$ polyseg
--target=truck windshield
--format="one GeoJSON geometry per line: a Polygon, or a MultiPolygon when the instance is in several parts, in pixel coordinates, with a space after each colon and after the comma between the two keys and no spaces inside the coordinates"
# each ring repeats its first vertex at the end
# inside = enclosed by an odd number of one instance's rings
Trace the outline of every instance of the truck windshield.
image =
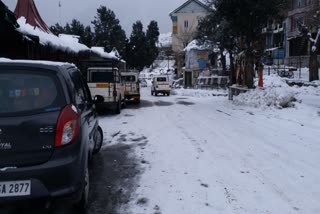
{"type": "Polygon", "coordinates": [[[133,75],[129,76],[122,76],[123,81],[128,82],[135,82],[136,81],[136,77],[133,75]]]}
{"type": "Polygon", "coordinates": [[[158,77],[157,80],[159,82],[166,82],[167,80],[167,78],[165,77],[158,77]]]}

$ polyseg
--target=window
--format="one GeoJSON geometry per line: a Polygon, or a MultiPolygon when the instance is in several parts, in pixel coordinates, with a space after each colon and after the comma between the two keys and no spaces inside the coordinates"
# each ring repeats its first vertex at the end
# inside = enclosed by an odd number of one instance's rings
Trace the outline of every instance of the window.
{"type": "Polygon", "coordinates": [[[189,27],[187,19],[185,22],[184,20],[184,27],[187,28],[189,27]]]}
{"type": "Polygon", "coordinates": [[[71,77],[72,81],[74,85],[75,95],[75,101],[77,105],[84,104],[85,102],[88,98],[86,93],[85,92],[83,84],[83,80],[80,73],[78,72],[72,72],[71,77]]]}
{"type": "Polygon", "coordinates": [[[133,75],[131,76],[122,76],[123,81],[126,82],[135,82],[136,80],[135,76],[133,75]]]}
{"type": "Polygon", "coordinates": [[[45,109],[50,109],[59,107],[63,105],[64,96],[58,96],[61,92],[57,86],[57,82],[55,77],[50,75],[37,73],[21,72],[7,71],[9,72],[0,72],[0,114],[7,114],[24,112],[35,111],[42,111],[45,109]]]}
{"type": "Polygon", "coordinates": [[[158,77],[157,80],[159,82],[166,82],[167,80],[167,78],[165,77],[158,77]]]}

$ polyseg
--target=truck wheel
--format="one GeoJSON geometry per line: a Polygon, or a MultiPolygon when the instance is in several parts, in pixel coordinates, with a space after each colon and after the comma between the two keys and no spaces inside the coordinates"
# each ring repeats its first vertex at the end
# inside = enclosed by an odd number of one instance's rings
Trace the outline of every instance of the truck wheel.
{"type": "Polygon", "coordinates": [[[170,92],[166,94],[168,95],[166,96],[170,96],[170,92]]]}
{"type": "Polygon", "coordinates": [[[117,104],[116,111],[115,112],[116,114],[120,114],[121,112],[121,100],[119,100],[117,104]]]}

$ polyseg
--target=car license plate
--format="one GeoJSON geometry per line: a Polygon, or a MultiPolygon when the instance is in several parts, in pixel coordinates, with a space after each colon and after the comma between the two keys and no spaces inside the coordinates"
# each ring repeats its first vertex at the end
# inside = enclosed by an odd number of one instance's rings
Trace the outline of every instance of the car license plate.
{"type": "Polygon", "coordinates": [[[31,194],[31,181],[12,181],[8,182],[0,182],[0,197],[5,197],[22,196],[26,196],[31,194]]]}

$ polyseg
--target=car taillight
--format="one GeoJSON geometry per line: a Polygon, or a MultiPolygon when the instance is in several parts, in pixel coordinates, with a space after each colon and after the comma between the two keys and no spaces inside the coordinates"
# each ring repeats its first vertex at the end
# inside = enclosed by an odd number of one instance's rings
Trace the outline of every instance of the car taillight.
{"type": "Polygon", "coordinates": [[[55,147],[59,147],[72,143],[72,142],[78,134],[79,130],[80,122],[80,117],[75,106],[74,106],[70,104],[65,107],[61,112],[58,121],[56,130],[56,134],[55,147]]]}
{"type": "Polygon", "coordinates": [[[117,95],[117,91],[113,91],[113,96],[116,97],[117,95]]]}

